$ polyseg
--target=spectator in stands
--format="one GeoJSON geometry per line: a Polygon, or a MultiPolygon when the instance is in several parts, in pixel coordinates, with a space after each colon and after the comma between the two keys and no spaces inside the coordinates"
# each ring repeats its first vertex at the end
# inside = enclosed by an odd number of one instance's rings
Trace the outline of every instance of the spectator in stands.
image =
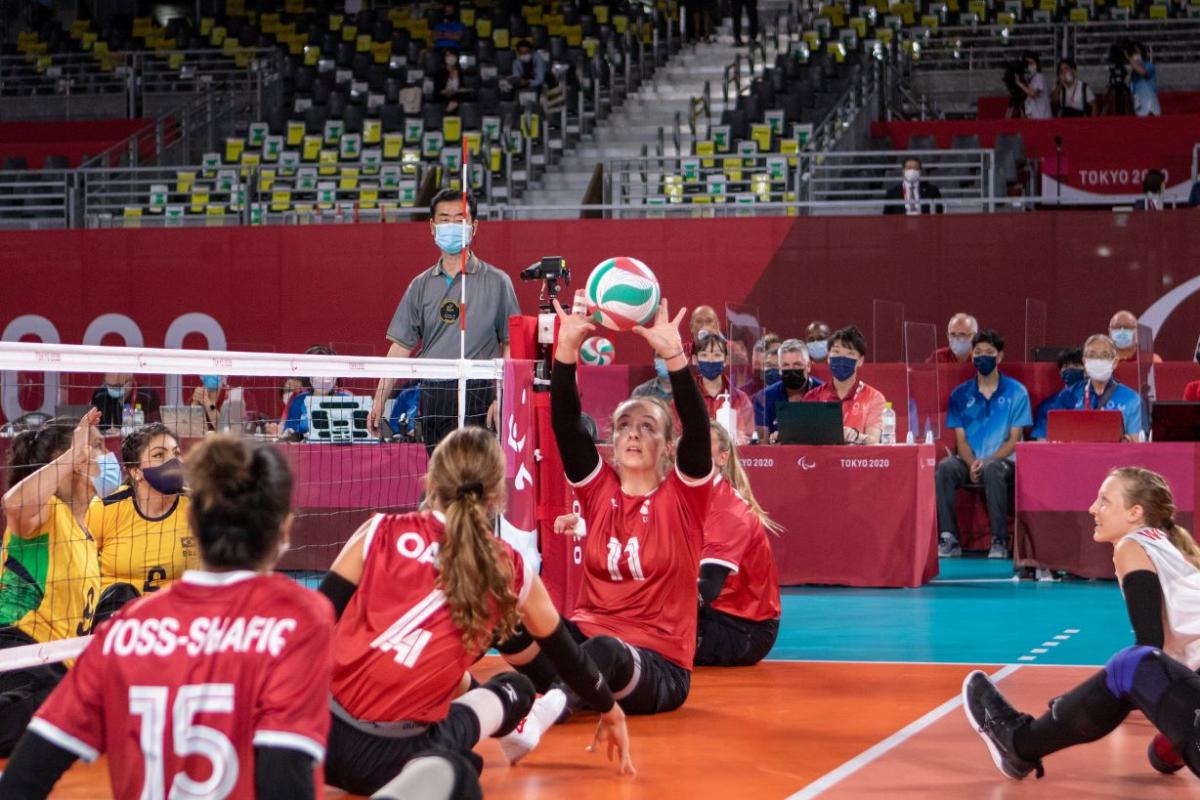
{"type": "Polygon", "coordinates": [[[685,0],[685,6],[688,16],[688,42],[711,42],[715,40],[714,31],[714,13],[716,6],[716,0],[685,0]]]}
{"type": "Polygon", "coordinates": [[[699,305],[693,310],[690,320],[690,331],[694,344],[701,330],[717,334],[722,334],[719,318],[716,311],[709,305],[699,305]]]}
{"type": "Polygon", "coordinates": [[[1058,81],[1052,93],[1052,104],[1057,110],[1057,115],[1062,117],[1098,116],[1098,100],[1087,82],[1079,80],[1075,61],[1070,58],[1063,58],[1058,63],[1058,81]]]}
{"type": "MultiPolygon", "coordinates": [[[[1185,388],[1183,395],[1183,401],[1200,402],[1200,380],[1188,382],[1185,388]]],[[[1194,360],[1200,365],[1200,340],[1198,340],[1194,355],[1194,360]]]]}
{"type": "Polygon", "coordinates": [[[971,356],[973,336],[978,332],[978,323],[975,317],[964,312],[955,313],[950,319],[947,328],[947,337],[948,345],[937,349],[929,360],[936,363],[966,363],[971,356]]]}
{"type": "Polygon", "coordinates": [[[469,98],[469,92],[464,85],[462,72],[460,68],[458,51],[446,50],[443,56],[445,66],[434,75],[434,88],[435,102],[445,103],[445,113],[450,114],[456,113],[461,102],[469,98]]]}
{"type": "Polygon", "coordinates": [[[458,6],[452,2],[448,2],[443,7],[442,17],[431,29],[434,50],[460,50],[467,33],[467,26],[459,20],[458,6]]]}
{"type": "Polygon", "coordinates": [[[904,204],[890,203],[884,206],[884,214],[900,214],[915,215],[937,213],[943,213],[944,209],[941,203],[921,202],[942,200],[939,188],[928,181],[922,181],[922,161],[913,155],[904,159],[901,183],[892,186],[886,191],[885,199],[891,201],[904,200],[904,204]]]}
{"type": "Polygon", "coordinates": [[[1120,360],[1116,346],[1110,337],[1099,333],[1088,338],[1083,348],[1083,361],[1086,379],[1074,385],[1069,392],[1061,395],[1058,405],[1048,410],[1119,410],[1123,416],[1123,441],[1134,441],[1142,430],[1142,401],[1137,391],[1118,382],[1114,375],[1115,369],[1120,360]]]}
{"type": "MultiPolygon", "coordinates": [[[[330,396],[350,396],[350,392],[343,389],[339,377],[316,376],[302,379],[302,387],[300,391],[293,392],[289,399],[288,406],[281,424],[281,438],[291,441],[301,441],[309,430],[309,413],[305,402],[307,398],[316,398],[330,396]]],[[[313,345],[304,352],[308,355],[337,355],[333,348],[323,345],[313,345]]]]}
{"type": "Polygon", "coordinates": [[[1026,69],[1024,75],[1017,78],[1017,85],[1026,96],[1024,107],[1024,116],[1029,119],[1047,119],[1052,116],[1050,98],[1044,78],[1040,72],[1040,57],[1032,51],[1026,51],[1023,55],[1026,69]]]}
{"type": "Polygon", "coordinates": [[[807,326],[805,334],[805,342],[808,354],[813,363],[825,363],[828,358],[828,350],[831,328],[825,321],[814,320],[807,326]]]}
{"type": "Polygon", "coordinates": [[[1157,92],[1156,68],[1147,49],[1140,42],[1130,42],[1126,48],[1126,57],[1131,70],[1130,79],[1130,88],[1133,99],[1134,114],[1138,116],[1160,116],[1162,112],[1157,92]]]}
{"type": "MultiPolygon", "coordinates": [[[[467,359],[493,359],[509,355],[509,317],[521,314],[511,280],[506,273],[480,260],[470,247],[477,229],[477,200],[468,192],[465,203],[461,191],[445,189],[436,194],[430,204],[430,234],[440,253],[439,260],[413,278],[398,305],[386,334],[392,343],[386,356],[406,358],[420,346],[419,358],[460,358],[460,346],[467,359]],[[464,290],[472,298],[466,309],[465,344],[460,344],[460,300],[464,290]]],[[[458,408],[456,380],[422,380],[419,413],[425,445],[431,451],[443,437],[457,426],[458,408]]],[[[467,386],[466,424],[496,428],[497,410],[494,381],[470,380],[467,386]]],[[[367,422],[371,433],[377,434],[378,422],[395,381],[381,378],[367,422]]]]}
{"type": "Polygon", "coordinates": [[[657,397],[672,406],[673,395],[665,360],[655,355],[654,362],[656,376],[634,388],[631,397],[657,397]]]}
{"type": "Polygon", "coordinates": [[[749,24],[748,34],[749,34],[748,42],[752,44],[757,40],[759,25],[757,0],[730,0],[730,6],[735,46],[743,46],[742,34],[742,13],[744,8],[749,24]]]}
{"type": "Polygon", "coordinates": [[[755,428],[754,410],[749,398],[746,394],[730,384],[727,374],[729,362],[729,346],[727,340],[718,333],[708,333],[704,331],[696,338],[692,361],[697,372],[702,395],[707,408],[710,420],[719,421],[717,413],[726,401],[736,414],[736,441],[740,445],[749,443],[755,428]]]}
{"type": "Polygon", "coordinates": [[[751,362],[752,374],[749,380],[737,388],[752,397],[767,386],[780,380],[778,361],[778,351],[780,344],[780,339],[778,335],[771,333],[766,333],[755,344],[752,350],[751,362]]]}
{"type": "Polygon", "coordinates": [[[882,413],[886,402],[883,394],[858,378],[857,373],[865,359],[867,348],[865,337],[856,326],[851,325],[834,332],[829,339],[829,365],[833,378],[832,382],[812,388],[804,397],[804,401],[827,402],[840,401],[842,405],[845,442],[849,444],[877,444],[882,430],[882,413]]]}
{"type": "Polygon", "coordinates": [[[546,83],[546,63],[542,56],[534,50],[531,42],[527,39],[523,39],[517,42],[517,58],[513,61],[512,76],[515,91],[533,91],[540,92],[546,83]]]}
{"type": "Polygon", "coordinates": [[[144,414],[146,422],[159,421],[160,400],[157,392],[152,389],[138,387],[133,374],[105,373],[102,386],[93,393],[91,404],[102,412],[99,426],[103,432],[122,427],[124,407],[128,405],[133,409],[140,405],[144,414]]]}
{"type": "Polygon", "coordinates": [[[808,392],[822,385],[823,381],[810,375],[810,356],[806,344],[798,339],[787,339],[779,346],[778,355],[780,367],[780,379],[770,384],[752,397],[755,413],[755,423],[760,441],[770,441],[777,430],[777,407],[779,403],[802,402],[808,392]]]}
{"type": "Polygon", "coordinates": [[[1033,425],[1028,392],[1021,383],[999,372],[998,367],[1003,358],[1004,340],[995,330],[982,330],[973,337],[973,360],[978,375],[958,386],[950,395],[945,424],[956,432],[956,452],[938,463],[935,473],[939,534],[939,557],[958,557],[961,553],[955,510],[956,490],[971,485],[983,485],[992,537],[989,558],[1008,559],[1008,513],[1014,486],[1014,451],[1024,429],[1033,425]]]}
{"type": "MultiPolygon", "coordinates": [[[[1136,316],[1128,310],[1122,310],[1115,313],[1109,323],[1109,336],[1115,344],[1121,361],[1136,360],[1137,356],[1137,331],[1138,321],[1136,316]]],[[[1162,363],[1162,358],[1158,354],[1152,353],[1152,363],[1162,363]]]]}
{"type": "Polygon", "coordinates": [[[1145,174],[1142,185],[1143,197],[1135,201],[1135,209],[1149,211],[1160,211],[1164,209],[1165,205],[1163,193],[1166,176],[1162,170],[1156,169],[1149,169],[1145,174]]]}
{"type": "Polygon", "coordinates": [[[204,409],[206,431],[217,431],[220,412],[226,402],[228,393],[226,383],[222,375],[203,375],[201,379],[201,384],[195,387],[191,396],[190,405],[204,409]]]}
{"type": "Polygon", "coordinates": [[[1042,402],[1036,412],[1034,425],[1030,435],[1031,439],[1042,440],[1046,439],[1046,430],[1049,411],[1065,408],[1064,404],[1070,396],[1075,386],[1085,380],[1085,373],[1083,361],[1083,349],[1073,348],[1063,352],[1056,361],[1065,387],[1042,402]]]}

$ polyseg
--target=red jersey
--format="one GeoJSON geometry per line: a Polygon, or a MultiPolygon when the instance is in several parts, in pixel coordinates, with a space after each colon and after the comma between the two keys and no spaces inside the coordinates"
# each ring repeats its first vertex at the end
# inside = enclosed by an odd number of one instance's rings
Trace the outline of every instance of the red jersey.
{"type": "MultiPolygon", "coordinates": [[[[444,720],[464,673],[487,646],[469,651],[462,642],[462,631],[453,623],[446,599],[439,587],[438,550],[443,534],[444,515],[437,511],[375,516],[363,545],[363,575],[336,628],[332,690],[335,701],[355,719],[373,722],[435,722],[444,720]]],[[[508,544],[500,541],[503,552],[512,559],[513,591],[523,606],[534,580],[531,569],[508,544]]]]}
{"type": "MultiPolygon", "coordinates": [[[[249,798],[255,797],[255,745],[296,749],[322,762],[330,720],[328,703],[334,611],[327,599],[281,575],[239,571],[221,573],[188,571],[174,585],[132,603],[99,628],[92,642],[30,723],[29,730],[90,762],[102,751],[108,754],[112,793],[117,800],[166,797],[249,798]]],[[[323,779],[315,778],[319,797],[323,779]]]]}
{"type": "Polygon", "coordinates": [[[882,426],[882,414],[886,402],[882,393],[860,380],[845,398],[839,398],[835,384],[831,381],[810,390],[804,397],[804,401],[813,402],[842,402],[843,426],[853,428],[861,434],[872,428],[878,431],[882,426]]]}
{"type": "Polygon", "coordinates": [[[655,491],[645,496],[629,496],[622,491],[618,474],[601,459],[593,473],[574,487],[588,525],[584,549],[584,577],[572,619],[587,636],[609,635],[635,646],[653,650],[687,670],[692,669],[696,642],[697,581],[704,522],[707,515],[713,477],[692,480],[673,469],[655,491]]]}
{"type": "Polygon", "coordinates": [[[711,604],[712,608],[735,617],[753,621],[779,619],[781,615],[780,593],[775,562],[768,539],[768,531],[746,501],[734,490],[729,482],[718,476],[714,484],[711,506],[705,528],[701,564],[714,563],[732,570],[719,595],[711,604]]]}

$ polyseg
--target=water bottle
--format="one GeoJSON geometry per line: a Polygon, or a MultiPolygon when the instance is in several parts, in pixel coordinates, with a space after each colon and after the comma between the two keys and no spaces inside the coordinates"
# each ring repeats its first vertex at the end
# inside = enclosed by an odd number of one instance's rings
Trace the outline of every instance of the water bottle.
{"type": "Polygon", "coordinates": [[[896,445],[896,416],[891,402],[887,402],[882,413],[881,432],[880,443],[883,445],[896,445]]]}
{"type": "Polygon", "coordinates": [[[720,404],[717,409],[715,417],[717,423],[724,427],[733,441],[737,442],[737,425],[736,412],[729,402],[729,394],[723,394],[719,396],[720,404]]]}
{"type": "Polygon", "coordinates": [[[145,422],[145,415],[143,410],[141,404],[136,404],[132,414],[132,421],[135,430],[144,426],[145,422]]]}
{"type": "Polygon", "coordinates": [[[132,404],[126,403],[123,408],[121,425],[122,435],[128,435],[133,431],[134,423],[134,414],[132,404]]]}

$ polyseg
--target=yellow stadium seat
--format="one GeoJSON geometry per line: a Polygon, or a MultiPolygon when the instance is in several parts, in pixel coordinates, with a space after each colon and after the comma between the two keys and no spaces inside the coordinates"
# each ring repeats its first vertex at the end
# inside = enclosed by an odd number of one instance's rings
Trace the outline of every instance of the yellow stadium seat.
{"type": "Polygon", "coordinates": [[[333,175],[337,173],[338,155],[338,151],[334,149],[320,149],[318,161],[319,166],[318,171],[320,175],[333,175]]]}
{"type": "Polygon", "coordinates": [[[358,188],[359,176],[359,169],[351,167],[342,167],[340,171],[339,180],[339,189],[344,190],[352,190],[358,188]]]}
{"type": "Polygon", "coordinates": [[[303,138],[301,154],[301,160],[308,162],[316,161],[321,151],[321,137],[314,135],[305,135],[303,138]]]}
{"type": "Polygon", "coordinates": [[[365,119],[363,123],[363,145],[374,145],[380,143],[382,135],[381,121],[378,119],[365,119]]]}
{"type": "Polygon", "coordinates": [[[393,161],[399,158],[404,143],[402,134],[391,132],[383,135],[383,157],[385,161],[393,161]]]}
{"type": "Polygon", "coordinates": [[[289,210],[291,203],[291,191],[288,189],[277,189],[271,193],[271,199],[270,210],[273,212],[281,212],[289,210]]]}

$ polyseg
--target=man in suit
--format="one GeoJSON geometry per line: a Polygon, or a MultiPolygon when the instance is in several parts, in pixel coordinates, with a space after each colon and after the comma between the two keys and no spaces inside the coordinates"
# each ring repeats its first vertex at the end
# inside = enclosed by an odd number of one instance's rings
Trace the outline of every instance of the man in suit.
{"type": "Polygon", "coordinates": [[[937,213],[944,213],[942,203],[929,202],[940,200],[942,195],[936,186],[921,179],[922,163],[919,158],[908,156],[903,163],[903,182],[888,188],[885,198],[890,201],[904,200],[904,204],[892,203],[884,207],[884,214],[900,214],[915,215],[937,213]]]}

